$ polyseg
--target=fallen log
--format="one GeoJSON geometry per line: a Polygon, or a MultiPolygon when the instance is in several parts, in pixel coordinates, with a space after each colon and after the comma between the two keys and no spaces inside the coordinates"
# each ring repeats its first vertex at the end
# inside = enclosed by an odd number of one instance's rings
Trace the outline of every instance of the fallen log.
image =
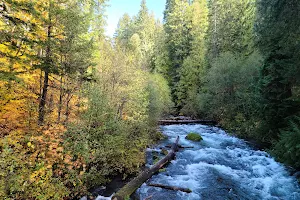
{"type": "Polygon", "coordinates": [[[213,120],[160,120],[157,122],[161,125],[165,125],[178,124],[198,124],[213,125],[217,125],[217,122],[213,120]]]}
{"type": "Polygon", "coordinates": [[[153,174],[157,173],[161,168],[175,158],[176,151],[178,150],[178,146],[179,136],[178,136],[175,142],[176,143],[173,143],[172,147],[168,154],[160,160],[153,166],[149,169],[147,169],[131,181],[128,183],[115,194],[112,198],[112,200],[123,200],[126,198],[127,198],[133,193],[146,181],[150,178],[151,178],[153,174]]]}
{"type": "Polygon", "coordinates": [[[146,184],[149,186],[162,188],[165,189],[169,190],[180,191],[188,193],[190,193],[193,191],[188,188],[185,188],[173,186],[168,186],[166,185],[151,183],[146,184]]]}
{"type": "MultiPolygon", "coordinates": [[[[178,145],[178,148],[180,149],[184,149],[195,148],[192,146],[186,146],[178,145]]],[[[169,145],[164,146],[167,148],[171,148],[173,146],[169,145]]]]}
{"type": "Polygon", "coordinates": [[[179,150],[180,149],[183,149],[194,148],[193,146],[186,146],[178,145],[179,150]]]}

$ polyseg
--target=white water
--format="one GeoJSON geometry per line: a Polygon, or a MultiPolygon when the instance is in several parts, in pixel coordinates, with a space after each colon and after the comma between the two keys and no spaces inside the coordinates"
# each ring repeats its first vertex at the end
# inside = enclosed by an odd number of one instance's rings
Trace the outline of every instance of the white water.
{"type": "MultiPolygon", "coordinates": [[[[181,150],[177,153],[176,159],[167,167],[166,171],[153,176],[148,182],[157,183],[173,186],[185,187],[191,189],[193,192],[189,194],[181,192],[171,191],[159,188],[151,187],[144,184],[136,191],[142,200],[150,196],[154,200],[172,200],[217,199],[223,200],[227,199],[272,200],[277,200],[281,199],[288,200],[300,200],[300,189],[296,179],[289,174],[282,164],[277,162],[265,152],[252,149],[243,140],[227,135],[222,129],[201,125],[172,125],[161,127],[168,139],[160,144],[157,149],[166,145],[174,142],[176,137],[180,135],[180,144],[184,146],[194,146],[194,148],[181,150]],[[203,141],[199,142],[186,141],[185,136],[190,132],[194,132],[198,133],[203,137],[203,141]]],[[[149,149],[148,158],[148,164],[151,165],[153,160],[149,149]]]]}

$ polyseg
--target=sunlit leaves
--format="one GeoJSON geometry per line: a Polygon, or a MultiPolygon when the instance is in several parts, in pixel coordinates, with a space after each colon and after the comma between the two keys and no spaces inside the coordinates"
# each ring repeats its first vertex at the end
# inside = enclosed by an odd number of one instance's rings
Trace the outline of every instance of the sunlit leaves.
{"type": "Polygon", "coordinates": [[[103,8],[103,1],[80,1],[58,0],[8,0],[0,4],[0,128],[0,154],[1,170],[0,180],[1,184],[0,198],[25,199],[37,198],[42,199],[61,199],[69,195],[73,187],[75,191],[71,195],[76,195],[85,190],[81,178],[86,169],[83,159],[79,155],[75,158],[71,157],[71,153],[64,150],[62,136],[66,130],[64,125],[59,124],[73,121],[81,110],[77,92],[81,86],[80,82],[83,78],[86,69],[92,64],[92,49],[91,28],[93,19],[102,17],[102,11],[95,8],[103,8]],[[43,87],[44,71],[49,72],[49,79],[47,84],[49,88],[48,94],[45,98],[45,125],[37,127],[38,103],[41,97],[41,88],[43,87]],[[59,111],[61,120],[57,120],[59,111]],[[59,101],[61,106],[56,106],[59,101]],[[82,9],[81,5],[88,10],[82,9]]]}

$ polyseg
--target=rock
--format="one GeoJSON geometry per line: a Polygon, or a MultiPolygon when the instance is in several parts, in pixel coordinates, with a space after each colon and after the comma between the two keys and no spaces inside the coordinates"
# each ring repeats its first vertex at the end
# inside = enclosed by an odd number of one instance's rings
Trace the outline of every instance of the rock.
{"type": "Polygon", "coordinates": [[[198,142],[204,139],[197,133],[194,133],[192,132],[188,134],[185,138],[185,139],[193,141],[197,141],[198,142]]]}
{"type": "Polygon", "coordinates": [[[87,196],[83,196],[85,197],[80,198],[80,200],[87,200],[88,199],[87,196]]]}
{"type": "Polygon", "coordinates": [[[297,172],[292,175],[294,176],[298,179],[300,179],[300,171],[297,172]]]}

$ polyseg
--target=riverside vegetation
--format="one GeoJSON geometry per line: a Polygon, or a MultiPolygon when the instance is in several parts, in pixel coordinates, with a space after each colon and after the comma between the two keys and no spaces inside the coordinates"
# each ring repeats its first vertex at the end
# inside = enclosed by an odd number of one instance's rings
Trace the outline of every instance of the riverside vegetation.
{"type": "Polygon", "coordinates": [[[234,132],[242,137],[251,138],[267,144],[270,152],[280,161],[296,168],[300,169],[300,66],[299,54],[300,12],[300,2],[296,0],[166,0],[163,24],[152,15],[143,0],[138,14],[132,17],[126,14],[120,19],[114,38],[104,36],[105,17],[104,13],[108,0],[6,0],[0,3],[0,186],[0,198],[13,199],[72,199],[87,193],[90,188],[108,183],[111,177],[120,174],[124,177],[137,173],[145,161],[143,150],[157,138],[156,123],[159,118],[169,114],[181,114],[192,117],[213,119],[219,121],[222,126],[234,132]]]}

